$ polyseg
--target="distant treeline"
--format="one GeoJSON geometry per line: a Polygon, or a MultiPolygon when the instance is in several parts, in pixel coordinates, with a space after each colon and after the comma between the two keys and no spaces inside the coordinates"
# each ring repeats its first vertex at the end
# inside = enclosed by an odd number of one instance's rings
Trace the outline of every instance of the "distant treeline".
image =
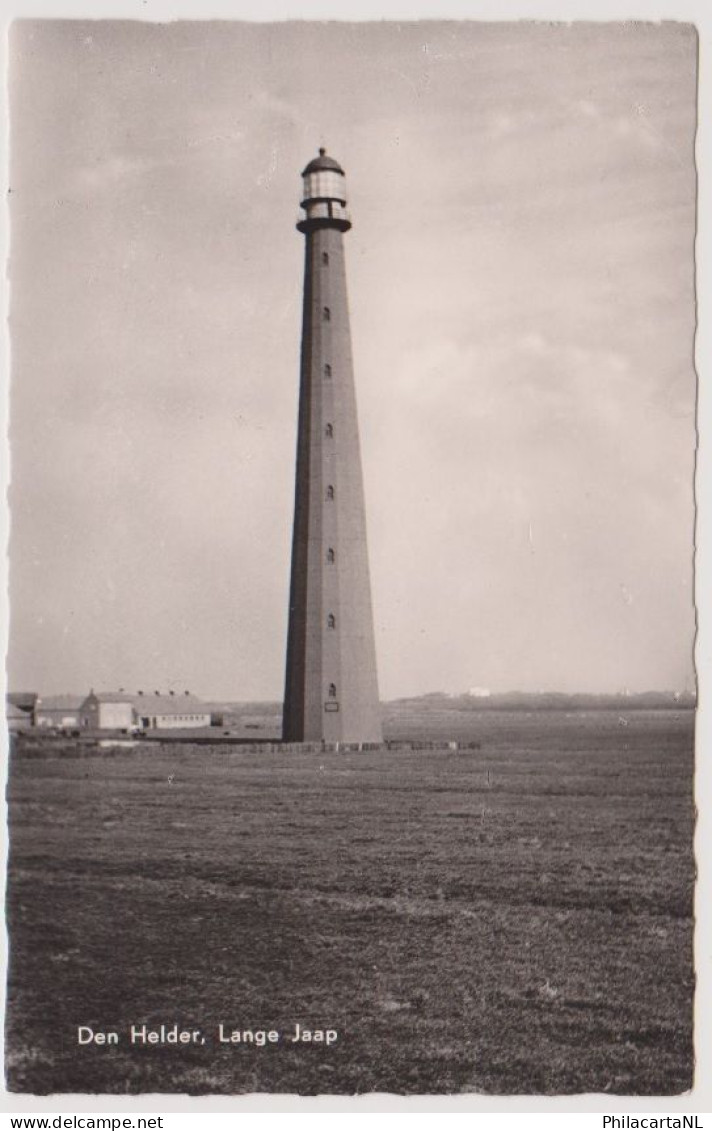
{"type": "Polygon", "coordinates": [[[393,701],[385,705],[386,709],[418,705],[423,708],[440,710],[453,709],[478,712],[497,710],[560,710],[567,711],[584,710],[693,709],[696,704],[696,697],[693,693],[661,692],[655,691],[635,694],[535,693],[515,692],[477,696],[470,695],[452,696],[445,693],[435,693],[423,696],[393,701]]]}
{"type": "MultiPolygon", "coordinates": [[[[696,705],[696,696],[690,692],[655,691],[631,694],[601,694],[544,692],[540,693],[514,691],[486,696],[478,696],[466,694],[456,696],[441,692],[389,701],[382,704],[386,715],[391,712],[397,714],[405,709],[435,710],[480,711],[545,710],[573,711],[578,710],[616,710],[693,709],[696,705]]],[[[282,705],[279,701],[266,702],[227,702],[210,704],[213,710],[219,709],[232,719],[260,723],[281,715],[282,705]]]]}

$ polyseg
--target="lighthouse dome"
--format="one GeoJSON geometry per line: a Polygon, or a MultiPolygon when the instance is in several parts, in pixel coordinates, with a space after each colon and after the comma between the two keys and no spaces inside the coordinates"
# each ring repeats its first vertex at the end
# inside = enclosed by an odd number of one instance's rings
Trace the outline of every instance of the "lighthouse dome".
{"type": "Polygon", "coordinates": [[[310,161],[303,171],[302,176],[306,176],[312,173],[323,171],[332,171],[344,175],[344,171],[336,160],[327,155],[325,148],[320,148],[318,156],[310,161]]]}
{"type": "Polygon", "coordinates": [[[346,182],[343,170],[337,161],[327,155],[325,149],[321,148],[317,157],[310,161],[302,173],[303,187],[301,206],[306,211],[306,217],[297,224],[299,230],[305,232],[315,226],[328,226],[337,228],[343,232],[348,230],[351,226],[346,206],[346,182]]]}

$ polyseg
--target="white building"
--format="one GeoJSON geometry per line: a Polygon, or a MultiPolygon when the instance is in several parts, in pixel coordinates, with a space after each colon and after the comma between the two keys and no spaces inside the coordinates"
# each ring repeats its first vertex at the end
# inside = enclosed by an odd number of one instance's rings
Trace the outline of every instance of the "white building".
{"type": "Polygon", "coordinates": [[[80,706],[78,725],[87,730],[145,730],[188,729],[211,726],[211,713],[209,707],[198,699],[188,693],[163,695],[157,692],[152,694],[117,692],[96,692],[92,690],[80,706]]]}
{"type": "Polygon", "coordinates": [[[80,724],[83,729],[97,730],[101,729],[122,730],[130,730],[134,724],[134,717],[132,697],[124,692],[106,692],[96,693],[92,690],[83,702],[80,709],[80,724]]]}
{"type": "Polygon", "coordinates": [[[41,696],[37,699],[35,709],[35,725],[42,728],[74,729],[78,727],[82,697],[71,695],[58,695],[54,696],[41,696]]]}
{"type": "Polygon", "coordinates": [[[136,725],[141,729],[183,729],[211,726],[211,713],[208,706],[195,697],[186,692],[182,694],[161,695],[157,693],[133,696],[132,701],[136,725]]]}

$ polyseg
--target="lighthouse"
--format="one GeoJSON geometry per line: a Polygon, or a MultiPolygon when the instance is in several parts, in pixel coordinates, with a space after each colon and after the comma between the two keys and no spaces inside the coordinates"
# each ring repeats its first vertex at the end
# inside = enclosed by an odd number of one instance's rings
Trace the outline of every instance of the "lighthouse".
{"type": "Polygon", "coordinates": [[[348,214],[344,170],[322,149],[303,171],[303,214],[296,226],[305,237],[305,258],[297,458],[283,734],[285,742],[373,743],[382,741],[367,545],[363,482],[350,334],[343,238],[352,225],[348,214]]]}

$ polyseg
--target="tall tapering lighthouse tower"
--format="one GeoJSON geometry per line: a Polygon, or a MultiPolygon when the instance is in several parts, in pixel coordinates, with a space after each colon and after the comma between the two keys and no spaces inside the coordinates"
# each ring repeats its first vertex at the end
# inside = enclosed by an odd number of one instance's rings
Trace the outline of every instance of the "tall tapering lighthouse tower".
{"type": "Polygon", "coordinates": [[[304,170],[303,217],[296,226],[306,236],[300,394],[294,523],[283,737],[285,741],[374,742],[382,741],[367,549],[364,499],[342,235],[352,227],[347,210],[344,171],[322,148],[304,170]]]}

